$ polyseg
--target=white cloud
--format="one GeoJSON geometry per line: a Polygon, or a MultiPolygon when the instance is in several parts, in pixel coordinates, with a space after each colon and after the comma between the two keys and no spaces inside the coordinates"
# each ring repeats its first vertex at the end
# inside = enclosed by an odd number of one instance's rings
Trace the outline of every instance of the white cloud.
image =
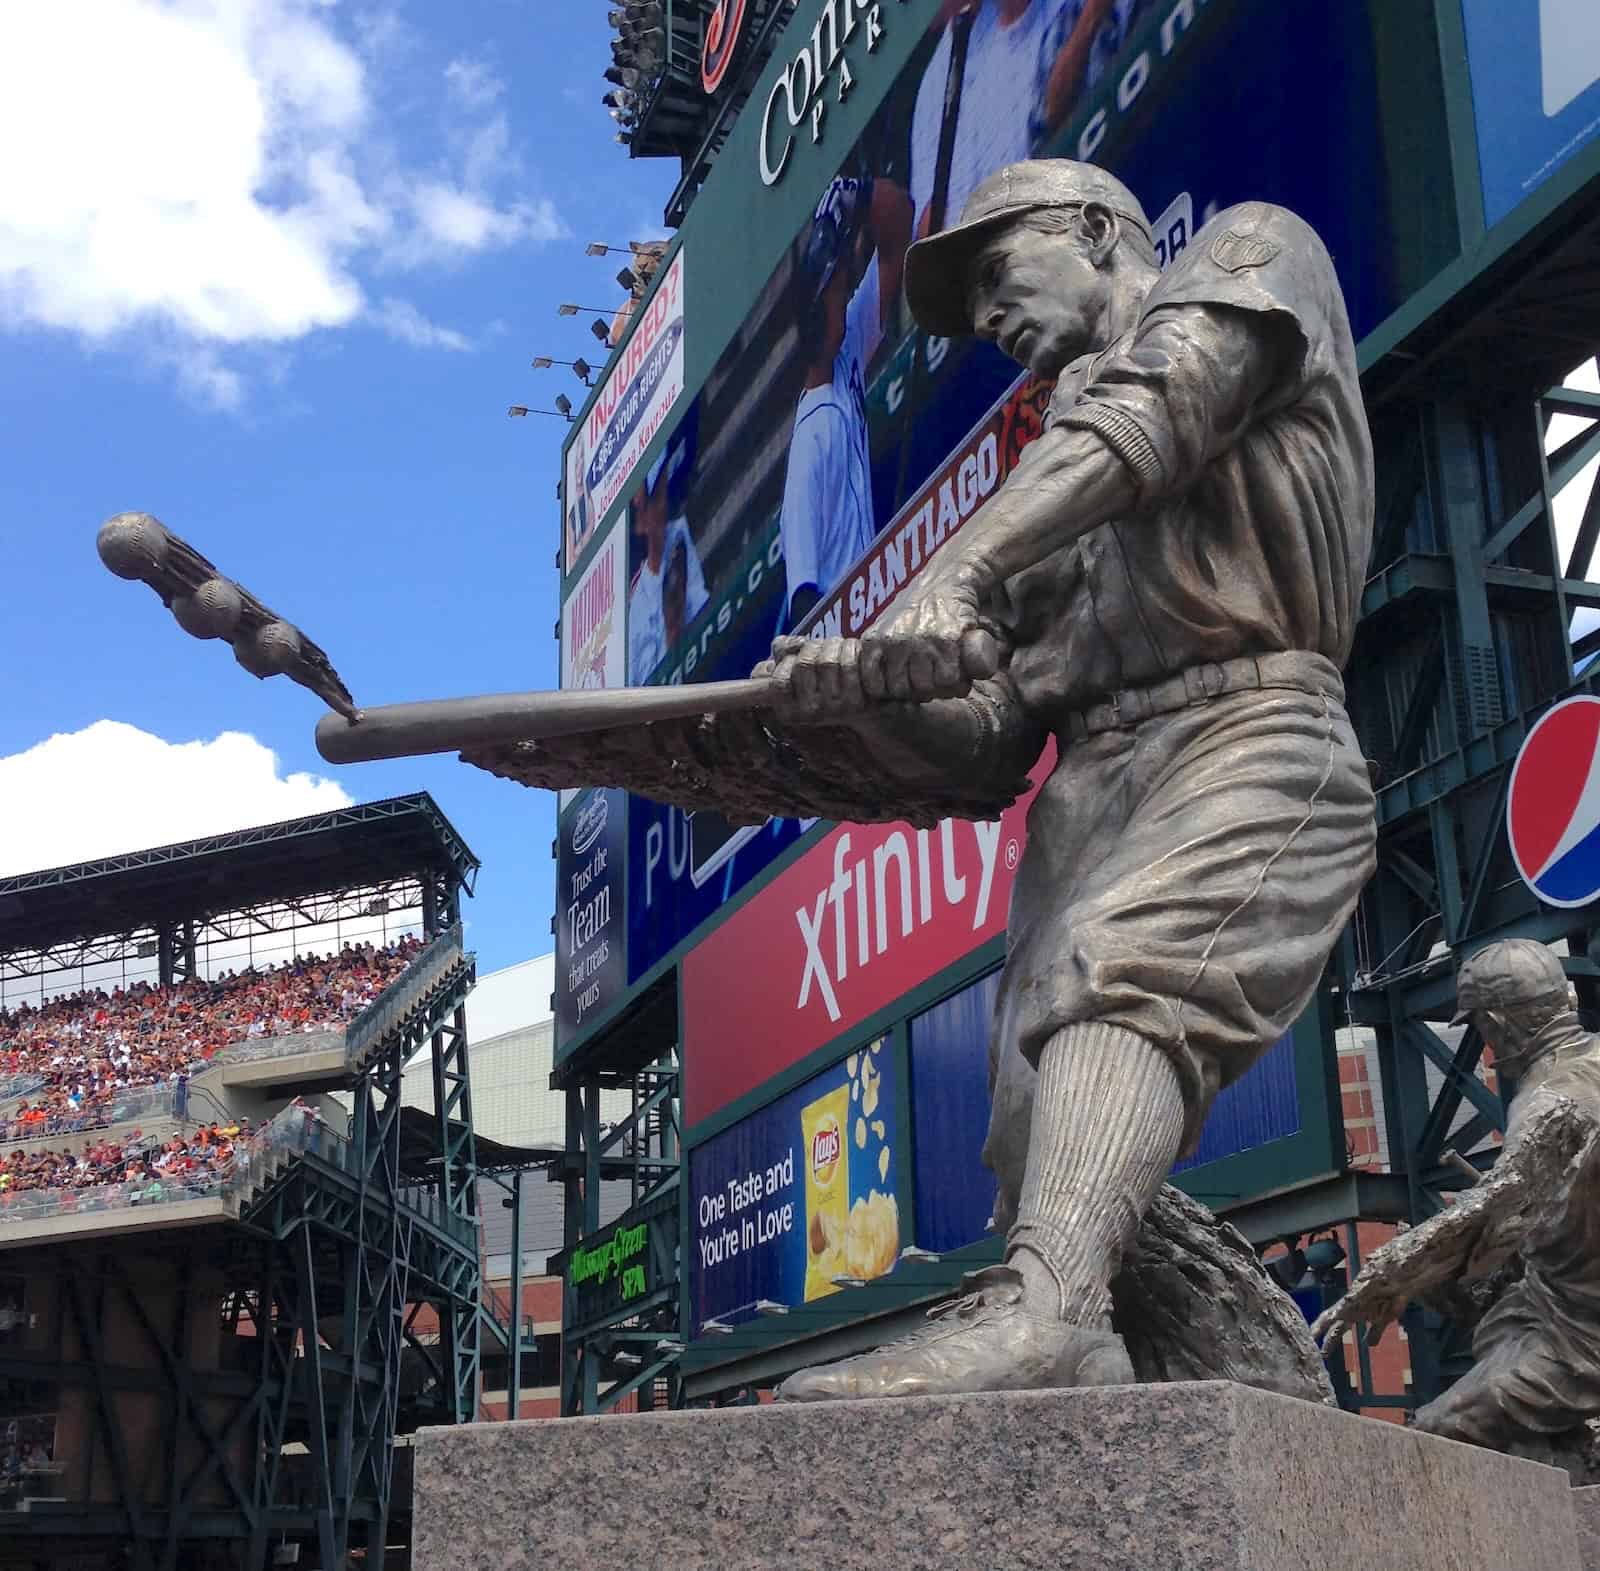
{"type": "Polygon", "coordinates": [[[227,731],[209,741],[171,742],[122,722],[101,719],[79,732],[57,734],[21,753],[0,758],[0,798],[7,810],[0,818],[0,876],[67,864],[346,806],[351,800],[338,783],[304,773],[280,775],[276,754],[251,736],[227,731]]]}
{"type": "Polygon", "coordinates": [[[506,87],[503,81],[485,62],[459,57],[448,64],[444,72],[445,81],[452,95],[468,110],[481,110],[493,104],[503,93],[506,87]]]}
{"type": "Polygon", "coordinates": [[[0,194],[0,326],[44,326],[100,343],[136,333],[198,346],[192,353],[157,353],[192,393],[222,407],[237,407],[245,388],[230,348],[283,343],[353,322],[371,309],[362,276],[365,265],[419,266],[564,233],[552,204],[509,197],[505,183],[519,175],[504,115],[480,118],[500,89],[488,67],[463,59],[446,69],[446,90],[472,120],[454,127],[426,168],[400,162],[382,117],[390,98],[380,72],[404,30],[391,11],[359,13],[349,24],[360,48],[336,31],[336,10],[324,0],[79,0],[79,4],[10,5],[0,24],[0,194]]]}
{"type": "Polygon", "coordinates": [[[440,348],[453,351],[467,351],[473,347],[471,340],[458,331],[435,324],[427,318],[412,303],[393,297],[385,297],[372,314],[373,321],[386,333],[400,342],[423,348],[440,348]]]}
{"type": "Polygon", "coordinates": [[[239,372],[223,364],[216,350],[208,344],[191,344],[172,352],[170,361],[185,392],[196,401],[204,405],[226,411],[235,411],[243,404],[245,382],[239,372]]]}

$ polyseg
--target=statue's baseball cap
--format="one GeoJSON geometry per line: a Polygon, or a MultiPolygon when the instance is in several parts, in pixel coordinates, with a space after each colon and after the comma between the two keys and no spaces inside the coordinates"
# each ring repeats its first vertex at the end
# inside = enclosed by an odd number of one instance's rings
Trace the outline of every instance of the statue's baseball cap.
{"type": "Polygon", "coordinates": [[[907,297],[916,321],[927,332],[948,338],[972,333],[969,304],[970,268],[975,256],[992,237],[1019,216],[1035,210],[1079,208],[1094,202],[1110,209],[1153,244],[1149,222],[1138,200],[1119,179],[1097,166],[1068,159],[1036,159],[1005,166],[973,189],[955,226],[913,244],[907,252],[905,278],[907,297]]]}
{"type": "Polygon", "coordinates": [[[1451,1023],[1461,1025],[1473,1010],[1488,1010],[1503,1013],[1543,1001],[1566,1001],[1568,984],[1559,958],[1546,945],[1527,938],[1493,942],[1464,961],[1457,974],[1457,1011],[1451,1023]]]}

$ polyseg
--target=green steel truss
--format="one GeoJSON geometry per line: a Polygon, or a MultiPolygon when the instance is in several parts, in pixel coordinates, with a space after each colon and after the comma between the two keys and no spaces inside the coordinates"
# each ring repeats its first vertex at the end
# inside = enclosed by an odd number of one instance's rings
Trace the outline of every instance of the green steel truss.
{"type": "MultiPolygon", "coordinates": [[[[1531,725],[1554,700],[1577,691],[1600,691],[1600,670],[1583,668],[1600,644],[1600,584],[1586,577],[1600,527],[1600,485],[1583,474],[1600,452],[1600,396],[1563,387],[1520,397],[1487,380],[1476,384],[1449,378],[1436,397],[1414,396],[1375,415],[1381,490],[1376,548],[1355,655],[1347,674],[1352,718],[1378,779],[1379,864],[1343,949],[1346,1022],[1375,1032],[1392,1169],[1404,1178],[1409,1220],[1427,1218],[1464,1179],[1445,1154],[1466,1155],[1506,1123],[1503,1103],[1478,1074],[1484,1044],[1473,1031],[1449,1045],[1439,1031],[1453,1010],[1456,960],[1493,938],[1515,935],[1568,943],[1567,968],[1589,1009],[1599,1002],[1591,946],[1598,919],[1592,910],[1563,911],[1541,905],[1514,871],[1503,829],[1510,766],[1531,725]],[[1580,514],[1575,537],[1562,545],[1555,528],[1558,498],[1580,514]],[[1548,431],[1556,414],[1581,421],[1576,432],[1548,453],[1548,431]]],[[[1408,1315],[1414,1401],[1429,1400],[1470,1363],[1470,1347],[1449,1323],[1414,1307],[1408,1315]]],[[[1572,358],[1600,346],[1600,330],[1590,321],[1588,338],[1574,337],[1572,358]]],[[[1467,1157],[1483,1167],[1492,1153],[1467,1157]]]]}
{"type": "Polygon", "coordinates": [[[581,1321],[572,1312],[574,1296],[569,1285],[564,1294],[561,1408],[563,1416],[607,1412],[632,1397],[640,1410],[682,1404],[677,1362],[683,1347],[682,1251],[676,1235],[681,1162],[680,1069],[675,1048],[651,1066],[597,1076],[567,1090],[567,1149],[561,1172],[565,1190],[565,1247],[559,1262],[563,1269],[570,1253],[617,1219],[611,1215],[602,1223],[602,1195],[625,1199],[624,1217],[631,1222],[658,1219],[667,1227],[673,1242],[653,1268],[649,1294],[601,1316],[581,1321]],[[607,1129],[601,1118],[601,1092],[628,1092],[630,1110],[607,1129]]]}
{"type": "MultiPolygon", "coordinates": [[[[409,1450],[395,1441],[423,1423],[469,1422],[477,1409],[480,1262],[465,1002],[476,980],[473,957],[460,951],[460,894],[474,861],[441,816],[428,830],[460,848],[461,857],[422,868],[374,867],[363,888],[405,886],[435,947],[351,1026],[350,1139],[326,1139],[288,1160],[244,1206],[237,1222],[35,1246],[0,1256],[0,1270],[21,1274],[48,1314],[41,1341],[14,1353],[0,1336],[0,1387],[52,1390],[63,1409],[82,1397],[78,1444],[89,1483],[59,1503],[0,1516],[0,1542],[37,1544],[41,1552],[123,1550],[130,1571],[177,1571],[200,1539],[216,1540],[217,1562],[260,1571],[282,1539],[301,1542],[322,1566],[345,1565],[355,1549],[380,1566],[385,1545],[404,1538],[410,1509],[409,1450]],[[403,1140],[401,1070],[423,1050],[431,1053],[436,1101],[427,1151],[403,1140]],[[220,1306],[220,1327],[235,1352],[219,1368],[190,1355],[220,1306]],[[154,1407],[159,1440],[129,1413],[134,1401],[154,1407]]],[[[285,845],[321,831],[433,808],[423,797],[252,832],[252,842],[285,845]]],[[[193,933],[226,912],[174,924],[159,956],[163,976],[183,975],[193,933]]],[[[269,907],[261,931],[343,896],[286,889],[269,907]]],[[[84,916],[84,947],[96,942],[84,916]]]]}

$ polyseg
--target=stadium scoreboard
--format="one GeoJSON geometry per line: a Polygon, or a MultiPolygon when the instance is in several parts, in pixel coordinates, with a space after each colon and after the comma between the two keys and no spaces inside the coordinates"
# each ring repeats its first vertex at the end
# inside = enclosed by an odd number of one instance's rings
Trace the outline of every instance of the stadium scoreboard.
{"type": "MultiPolygon", "coordinates": [[[[562,685],[688,683],[747,675],[780,631],[859,634],[992,495],[1040,428],[1050,389],[980,341],[933,338],[915,328],[898,287],[907,241],[955,220],[971,188],[1000,165],[1029,155],[1089,158],[1123,177],[1151,215],[1163,265],[1219,210],[1249,198],[1288,206],[1319,230],[1338,270],[1365,365],[1600,168],[1600,39],[1581,0],[1122,0],[1086,21],[1071,0],[1036,0],[1003,16],[991,0],[955,18],[939,0],[801,0],[760,74],[650,293],[567,438],[562,482],[562,685]]],[[[784,820],[744,829],[606,789],[564,795],[558,847],[557,1072],[670,972],[678,997],[687,1157],[681,1213],[691,1332],[753,1320],[760,1306],[802,1306],[890,1271],[905,1248],[944,1254],[982,1249],[995,1187],[979,1158],[987,1109],[987,1036],[1010,884],[1026,832],[1026,799],[993,823],[858,826],[784,820]]],[[[1340,1170],[1345,1152],[1322,1003],[1219,1103],[1183,1182],[1202,1198],[1238,1197],[1340,1170]]]]}

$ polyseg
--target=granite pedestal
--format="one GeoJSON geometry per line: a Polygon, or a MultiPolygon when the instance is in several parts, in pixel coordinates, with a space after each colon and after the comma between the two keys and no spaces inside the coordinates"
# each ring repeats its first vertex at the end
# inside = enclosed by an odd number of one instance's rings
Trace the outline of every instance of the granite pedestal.
{"type": "Polygon", "coordinates": [[[1582,1571],[1571,1489],[1565,1472],[1239,1386],[1217,1382],[505,1423],[423,1431],[417,1436],[414,1571],[536,1571],[557,1563],[566,1571],[746,1571],[812,1566],[827,1571],[1414,1571],[1582,1571]]]}
{"type": "Polygon", "coordinates": [[[1600,1486],[1589,1486],[1573,1490],[1573,1500],[1576,1514],[1580,1561],[1583,1571],[1600,1571],[1600,1486]]]}

